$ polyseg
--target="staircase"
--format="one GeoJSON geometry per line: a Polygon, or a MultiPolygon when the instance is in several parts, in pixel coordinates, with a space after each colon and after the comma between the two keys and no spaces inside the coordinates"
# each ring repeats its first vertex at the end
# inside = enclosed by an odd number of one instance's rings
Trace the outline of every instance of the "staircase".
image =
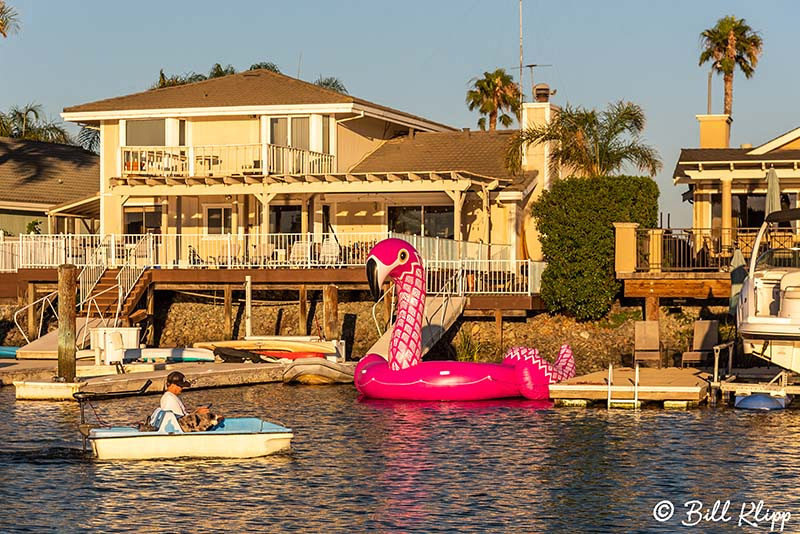
{"type": "MultiPolygon", "coordinates": [[[[466,298],[453,296],[449,297],[433,296],[427,296],[422,331],[422,357],[426,354],[444,335],[462,314],[466,303],[466,298]]],[[[392,330],[390,327],[367,352],[366,354],[376,353],[387,359],[392,330]]]]}
{"type": "MultiPolygon", "coordinates": [[[[117,276],[121,269],[108,269],[103,275],[94,288],[87,303],[88,312],[91,317],[101,317],[113,321],[117,313],[119,292],[117,276]]],[[[134,310],[136,305],[151,282],[151,275],[150,271],[145,271],[137,281],[123,303],[119,313],[119,320],[125,322],[134,310]]],[[[86,314],[86,307],[82,313],[86,314]]]]}

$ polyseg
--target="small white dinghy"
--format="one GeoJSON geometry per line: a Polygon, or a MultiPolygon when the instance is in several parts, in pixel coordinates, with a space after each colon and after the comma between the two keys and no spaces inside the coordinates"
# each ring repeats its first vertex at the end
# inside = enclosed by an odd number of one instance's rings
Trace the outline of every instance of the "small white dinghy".
{"type": "Polygon", "coordinates": [[[183,432],[173,412],[159,410],[153,421],[156,431],[144,431],[131,427],[93,428],[89,431],[88,439],[97,458],[102,460],[111,459],[143,460],[169,458],[250,458],[264,456],[289,449],[294,434],[288,428],[253,417],[226,418],[211,430],[199,432],[183,432]]]}
{"type": "Polygon", "coordinates": [[[143,395],[153,381],[147,380],[139,390],[109,393],[77,392],[73,395],[80,405],[81,418],[79,429],[84,438],[84,448],[88,439],[97,458],[103,460],[111,459],[142,460],[169,458],[251,458],[264,456],[290,449],[293,432],[289,428],[254,417],[238,417],[226,418],[207,431],[184,432],[173,412],[157,409],[150,418],[151,430],[141,430],[135,427],[95,427],[86,423],[84,404],[91,401],[143,395]]]}

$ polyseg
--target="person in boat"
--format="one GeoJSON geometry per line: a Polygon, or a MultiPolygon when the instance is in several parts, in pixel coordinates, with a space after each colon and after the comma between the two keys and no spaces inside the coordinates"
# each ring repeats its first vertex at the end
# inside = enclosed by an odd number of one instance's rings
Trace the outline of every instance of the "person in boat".
{"type": "MultiPolygon", "coordinates": [[[[172,411],[178,418],[185,417],[188,413],[185,406],[179,397],[183,390],[191,386],[191,382],[187,381],[184,374],[178,371],[173,371],[166,377],[166,390],[162,396],[160,402],[160,409],[172,411]]],[[[205,406],[200,406],[192,413],[203,414],[209,412],[209,408],[205,406]]]]}

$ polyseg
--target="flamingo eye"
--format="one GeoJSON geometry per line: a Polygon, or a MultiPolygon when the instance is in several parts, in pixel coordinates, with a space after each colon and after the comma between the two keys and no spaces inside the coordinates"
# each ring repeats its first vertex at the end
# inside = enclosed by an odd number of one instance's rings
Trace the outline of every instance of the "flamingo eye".
{"type": "Polygon", "coordinates": [[[408,258],[408,252],[405,250],[401,250],[399,253],[398,258],[401,262],[405,262],[408,258]]]}

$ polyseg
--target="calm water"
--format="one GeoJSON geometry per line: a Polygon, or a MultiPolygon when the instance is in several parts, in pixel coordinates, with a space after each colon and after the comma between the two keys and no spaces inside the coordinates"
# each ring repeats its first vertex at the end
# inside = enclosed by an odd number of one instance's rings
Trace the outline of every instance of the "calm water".
{"type": "MultiPolygon", "coordinates": [[[[268,385],[244,388],[188,392],[183,395],[187,405],[211,402],[224,415],[259,415],[294,428],[296,435],[291,454],[252,460],[101,462],[84,456],[76,429],[78,407],[70,403],[15,402],[13,386],[0,389],[0,432],[6,439],[0,458],[0,532],[324,532],[769,532],[770,523],[761,521],[759,529],[737,525],[742,504],[763,500],[765,507],[794,515],[784,524],[786,533],[800,530],[800,410],[761,414],[726,409],[682,411],[646,410],[638,413],[597,409],[556,409],[527,401],[460,403],[359,402],[352,386],[316,387],[268,385]],[[715,500],[732,501],[724,521],[702,521],[693,527],[682,527],[681,521],[695,521],[683,503],[698,498],[709,509],[715,500]],[[675,515],[661,524],[653,518],[654,506],[665,498],[674,503],[675,515]]],[[[150,412],[159,400],[156,396],[100,402],[96,412],[105,423],[126,424],[150,412]]]]}

